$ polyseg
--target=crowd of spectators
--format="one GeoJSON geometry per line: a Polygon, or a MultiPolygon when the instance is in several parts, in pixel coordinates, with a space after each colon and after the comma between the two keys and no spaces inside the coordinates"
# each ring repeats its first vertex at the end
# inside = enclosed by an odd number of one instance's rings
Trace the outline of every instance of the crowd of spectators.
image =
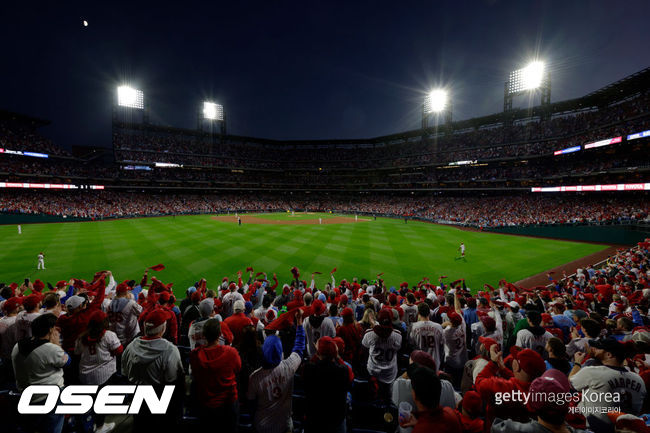
{"type": "Polygon", "coordinates": [[[213,194],[157,194],[86,190],[82,191],[56,192],[13,190],[4,192],[0,196],[0,212],[10,213],[37,214],[96,219],[164,215],[209,213],[282,211],[297,210],[368,214],[424,219],[431,221],[479,227],[490,227],[543,224],[601,224],[648,220],[650,213],[650,205],[645,194],[613,195],[605,193],[590,193],[570,195],[536,193],[516,194],[496,196],[433,196],[365,194],[333,197],[329,195],[308,194],[266,194],[260,193],[217,195],[213,194]]]}
{"type": "Polygon", "coordinates": [[[163,162],[197,166],[281,169],[332,167],[359,169],[444,163],[465,160],[484,160],[552,154],[556,150],[636,132],[650,128],[650,120],[647,115],[650,104],[650,96],[646,94],[620,104],[593,111],[569,114],[546,121],[534,121],[505,128],[501,126],[465,131],[456,131],[450,135],[441,134],[436,137],[416,137],[409,141],[399,140],[361,145],[270,144],[236,141],[216,144],[213,137],[192,133],[171,132],[167,133],[124,129],[113,134],[113,142],[118,161],[142,162],[163,162]]]}
{"type": "Polygon", "coordinates": [[[479,182],[484,183],[517,182],[523,187],[534,181],[542,185],[546,180],[558,184],[575,184],[577,177],[586,178],[580,183],[634,183],[647,181],[650,158],[643,142],[632,144],[626,143],[606,149],[599,149],[558,156],[549,156],[522,161],[493,162],[459,166],[438,165],[406,169],[398,167],[382,170],[344,170],[329,168],[322,170],[304,170],[297,167],[293,170],[241,170],[206,168],[202,169],[141,167],[137,171],[130,165],[105,164],[67,160],[48,160],[17,156],[5,156],[0,159],[0,181],[11,182],[85,183],[106,185],[132,183],[140,185],[144,182],[161,186],[181,183],[186,187],[209,186],[245,187],[250,186],[310,188],[364,186],[370,188],[377,186],[406,189],[439,186],[451,183],[479,182]]]}
{"type": "MultiPolygon", "coordinates": [[[[587,266],[570,275],[549,275],[548,286],[522,287],[503,280],[470,289],[462,278],[396,282],[377,277],[341,279],[333,268],[327,283],[320,286],[294,266],[284,277],[247,268],[234,279],[201,279],[182,293],[172,291],[172,282],[163,283],[164,265],[151,266],[142,277],[101,270],[86,282],[77,275],[55,283],[38,280],[0,284],[0,382],[3,388],[19,393],[31,385],[150,385],[160,392],[167,384],[175,387],[167,412],[159,415],[143,412],[133,416],[132,431],[164,432],[217,429],[226,432],[344,432],[351,428],[388,432],[508,433],[529,432],[648,432],[643,415],[650,407],[647,390],[650,385],[650,239],[611,255],[601,267],[587,266]]],[[[11,431],[84,431],[83,422],[102,433],[113,431],[119,418],[94,412],[66,418],[56,413],[18,417],[11,411],[3,412],[3,425],[11,431]]]]}
{"type": "Polygon", "coordinates": [[[33,124],[28,121],[12,118],[0,118],[0,148],[18,151],[26,151],[43,153],[55,155],[66,156],[71,155],[67,151],[41,135],[33,124]]]}

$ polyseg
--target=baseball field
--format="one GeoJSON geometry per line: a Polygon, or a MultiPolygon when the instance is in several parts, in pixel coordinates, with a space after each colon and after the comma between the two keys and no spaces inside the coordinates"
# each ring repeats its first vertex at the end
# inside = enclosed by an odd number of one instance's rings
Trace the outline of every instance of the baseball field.
{"type": "Polygon", "coordinates": [[[447,275],[449,281],[465,277],[468,286],[476,290],[485,283],[494,285],[502,278],[515,282],[606,249],[607,245],[600,245],[469,231],[450,226],[383,218],[361,217],[303,213],[241,215],[241,226],[234,215],[219,216],[207,215],[128,219],[90,222],[23,225],[20,235],[15,225],[0,227],[0,281],[7,282],[39,279],[51,283],[72,277],[91,279],[96,270],[113,270],[116,280],[139,279],[146,267],[161,263],[167,268],[155,274],[165,283],[173,282],[176,293],[181,294],[200,277],[206,277],[209,287],[215,287],[224,276],[234,278],[237,271],[252,266],[256,272],[277,273],[281,283],[291,280],[290,267],[298,266],[302,279],[309,279],[313,271],[323,272],[315,277],[318,288],[329,280],[329,273],[335,266],[337,280],[354,277],[373,279],[381,272],[388,286],[398,286],[403,280],[414,284],[425,276],[436,281],[440,275],[447,275]],[[46,270],[37,270],[37,255],[42,251],[45,255],[46,270]],[[458,247],[462,241],[467,247],[465,260],[459,257],[458,247]]]}

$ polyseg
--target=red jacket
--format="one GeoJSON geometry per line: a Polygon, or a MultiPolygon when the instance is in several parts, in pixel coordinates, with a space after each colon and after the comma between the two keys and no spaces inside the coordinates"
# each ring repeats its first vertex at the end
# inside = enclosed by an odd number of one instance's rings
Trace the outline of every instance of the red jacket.
{"type": "Polygon", "coordinates": [[[337,337],[342,338],[345,344],[344,350],[341,356],[344,360],[351,363],[356,362],[359,355],[363,334],[363,330],[360,325],[353,323],[354,324],[343,325],[337,328],[336,333],[337,337]]]}
{"type": "Polygon", "coordinates": [[[233,335],[233,345],[237,346],[241,340],[243,332],[243,328],[250,325],[252,326],[252,321],[242,313],[235,313],[223,321],[229,328],[233,335]]]}
{"type": "Polygon", "coordinates": [[[197,395],[197,401],[204,406],[213,408],[237,401],[237,376],[241,369],[241,359],[236,349],[232,347],[219,345],[210,347],[199,346],[190,353],[190,362],[197,395]]]}
{"type": "Polygon", "coordinates": [[[462,425],[463,433],[482,433],[484,429],[484,421],[480,418],[471,419],[470,417],[463,415],[460,411],[454,410],[459,418],[462,425]]]}
{"type": "Polygon", "coordinates": [[[495,417],[506,419],[512,419],[516,421],[525,422],[530,421],[530,414],[526,408],[522,396],[521,401],[511,402],[502,402],[502,404],[496,404],[495,399],[495,393],[528,392],[530,383],[522,382],[516,379],[513,375],[512,371],[506,368],[500,370],[497,364],[493,362],[489,362],[478,375],[475,382],[475,389],[486,403],[485,431],[490,431],[491,426],[495,417]]]}
{"type": "Polygon", "coordinates": [[[70,354],[74,353],[76,341],[80,334],[86,330],[90,316],[93,312],[100,309],[105,296],[105,290],[103,282],[97,290],[97,294],[93,300],[84,310],[78,311],[72,314],[64,314],[59,317],[56,324],[61,330],[62,348],[70,354]]]}
{"type": "Polygon", "coordinates": [[[164,306],[163,309],[167,312],[168,316],[166,323],[166,330],[164,336],[167,340],[177,345],[178,332],[177,317],[172,308],[168,306],[164,306]]]}
{"type": "Polygon", "coordinates": [[[416,412],[415,415],[417,418],[417,423],[413,428],[412,433],[429,433],[433,432],[440,433],[462,433],[462,426],[458,416],[452,408],[439,406],[438,408],[431,410],[420,412],[416,412]]]}

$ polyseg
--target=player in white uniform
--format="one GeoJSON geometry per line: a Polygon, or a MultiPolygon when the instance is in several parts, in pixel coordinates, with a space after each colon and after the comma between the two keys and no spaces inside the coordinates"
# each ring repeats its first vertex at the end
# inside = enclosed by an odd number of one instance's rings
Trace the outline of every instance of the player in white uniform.
{"type": "Polygon", "coordinates": [[[460,253],[460,257],[456,258],[466,260],[465,256],[465,252],[466,248],[463,242],[462,241],[458,249],[458,250],[460,253]]]}
{"type": "Polygon", "coordinates": [[[395,381],[397,374],[397,355],[402,343],[402,337],[400,333],[392,327],[392,315],[390,309],[382,309],[378,317],[379,325],[367,331],[362,340],[362,345],[370,350],[367,365],[368,372],[377,379],[380,385],[384,384],[384,389],[379,392],[389,398],[391,394],[391,385],[395,381]]]}
{"type": "Polygon", "coordinates": [[[38,260],[37,269],[41,269],[45,270],[44,257],[44,253],[42,252],[40,252],[38,256],[38,260]]]}
{"type": "Polygon", "coordinates": [[[409,338],[411,343],[416,349],[421,350],[431,355],[435,361],[437,368],[441,368],[444,357],[444,346],[443,327],[439,324],[429,320],[430,314],[430,307],[425,303],[418,304],[418,320],[411,325],[411,330],[409,334],[409,338]]]}
{"type": "Polygon", "coordinates": [[[17,226],[18,230],[18,233],[19,235],[22,234],[22,230],[21,225],[19,225],[17,226]]]}

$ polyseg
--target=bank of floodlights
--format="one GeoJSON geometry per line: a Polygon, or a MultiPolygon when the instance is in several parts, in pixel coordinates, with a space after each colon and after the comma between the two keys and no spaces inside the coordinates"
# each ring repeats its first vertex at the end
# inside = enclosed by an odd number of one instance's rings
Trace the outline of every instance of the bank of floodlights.
{"type": "Polygon", "coordinates": [[[509,93],[518,93],[536,89],[542,86],[544,79],[545,66],[543,62],[539,61],[534,61],[525,67],[511,72],[509,78],[509,93]]]}
{"type": "Polygon", "coordinates": [[[424,102],[424,114],[438,113],[442,112],[447,108],[448,102],[448,95],[446,90],[442,89],[436,89],[429,92],[426,96],[424,102]]]}
{"type": "MultiPolygon", "coordinates": [[[[550,70],[544,62],[539,60],[534,60],[523,68],[511,72],[504,86],[504,112],[512,112],[513,97],[520,95],[528,95],[529,101],[529,106],[531,108],[533,99],[539,92],[541,96],[541,107],[540,114],[544,119],[550,116],[551,83],[550,70]]],[[[507,118],[506,121],[510,122],[512,118],[507,118]]]]}
{"type": "Polygon", "coordinates": [[[203,115],[204,119],[210,120],[223,121],[224,119],[224,111],[222,105],[211,102],[203,102],[203,115]]]}
{"type": "Polygon", "coordinates": [[[124,107],[140,109],[144,109],[144,105],[143,92],[139,90],[133,88],[129,86],[124,85],[117,88],[118,105],[124,107]]]}

